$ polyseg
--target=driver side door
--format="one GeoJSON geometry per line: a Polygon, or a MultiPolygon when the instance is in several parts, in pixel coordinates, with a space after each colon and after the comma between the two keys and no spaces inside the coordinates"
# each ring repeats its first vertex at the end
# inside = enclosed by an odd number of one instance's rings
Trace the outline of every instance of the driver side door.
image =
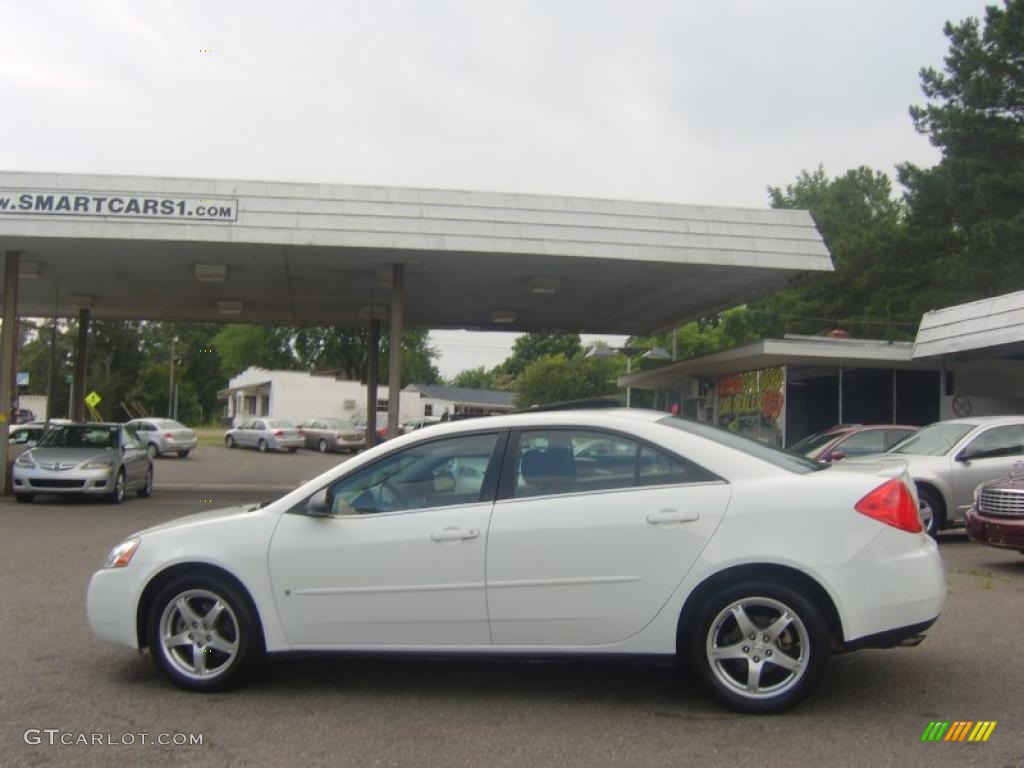
{"type": "Polygon", "coordinates": [[[494,431],[445,437],[404,448],[345,475],[326,487],[326,516],[310,516],[312,499],[283,515],[270,544],[269,565],[278,610],[289,641],[296,649],[467,646],[487,647],[490,642],[484,579],[487,529],[496,492],[498,466],[507,433],[494,431]],[[475,474],[464,469],[483,467],[475,474]]]}

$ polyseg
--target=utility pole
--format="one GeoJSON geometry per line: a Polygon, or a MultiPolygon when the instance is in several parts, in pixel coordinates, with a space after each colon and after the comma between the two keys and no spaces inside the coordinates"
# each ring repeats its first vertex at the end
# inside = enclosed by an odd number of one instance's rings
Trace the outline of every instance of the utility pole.
{"type": "Polygon", "coordinates": [[[173,413],[173,409],[175,398],[174,388],[175,378],[175,347],[176,337],[172,335],[171,342],[171,347],[169,365],[169,386],[168,397],[167,418],[174,418],[173,413]]]}

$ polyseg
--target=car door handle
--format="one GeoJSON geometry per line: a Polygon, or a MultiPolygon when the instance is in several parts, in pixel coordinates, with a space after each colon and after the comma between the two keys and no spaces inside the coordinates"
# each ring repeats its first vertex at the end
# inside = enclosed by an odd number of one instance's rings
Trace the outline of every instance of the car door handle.
{"type": "Polygon", "coordinates": [[[692,511],[682,511],[674,509],[664,509],[656,512],[648,514],[646,518],[647,522],[651,524],[668,524],[695,521],[699,519],[699,513],[692,511]]]}
{"type": "Polygon", "coordinates": [[[431,536],[432,541],[439,542],[453,541],[473,539],[479,537],[479,530],[472,528],[449,527],[432,533],[431,536]]]}

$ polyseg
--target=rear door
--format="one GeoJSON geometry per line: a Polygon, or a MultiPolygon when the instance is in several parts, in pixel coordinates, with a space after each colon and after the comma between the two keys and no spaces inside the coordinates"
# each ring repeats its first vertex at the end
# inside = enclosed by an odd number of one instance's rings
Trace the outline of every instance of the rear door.
{"type": "Polygon", "coordinates": [[[638,632],[656,616],[701,551],[721,520],[730,496],[729,486],[686,460],[623,434],[576,429],[530,429],[513,435],[506,454],[500,491],[492,516],[487,545],[487,591],[492,637],[495,645],[588,646],[616,643],[638,632]]]}

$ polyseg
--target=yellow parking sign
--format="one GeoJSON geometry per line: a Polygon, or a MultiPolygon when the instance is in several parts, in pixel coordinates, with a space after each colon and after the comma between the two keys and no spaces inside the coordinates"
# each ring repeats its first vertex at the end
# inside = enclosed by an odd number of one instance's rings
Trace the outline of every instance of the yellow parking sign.
{"type": "Polygon", "coordinates": [[[100,403],[102,399],[100,395],[94,391],[91,391],[84,399],[84,401],[89,407],[94,408],[100,403]]]}

